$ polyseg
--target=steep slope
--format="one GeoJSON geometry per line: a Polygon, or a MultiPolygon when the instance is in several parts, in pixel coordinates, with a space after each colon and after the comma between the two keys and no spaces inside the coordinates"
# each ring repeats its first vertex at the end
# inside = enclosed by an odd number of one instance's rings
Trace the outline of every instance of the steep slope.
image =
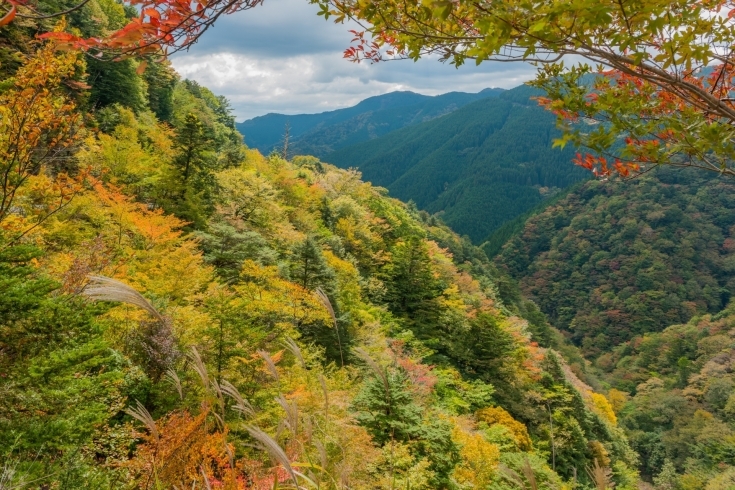
{"type": "Polygon", "coordinates": [[[618,417],[618,421],[638,454],[641,473],[646,480],[655,482],[657,488],[675,488],[685,490],[718,490],[735,488],[735,378],[735,304],[731,303],[728,308],[714,315],[697,316],[686,324],[673,325],[658,333],[647,333],[624,343],[597,359],[596,366],[602,371],[602,375],[613,387],[608,393],[618,417]]]}
{"type": "Polygon", "coordinates": [[[528,98],[538,93],[525,85],[502,93],[497,97],[472,103],[455,112],[432,121],[391,133],[383,137],[337,151],[326,156],[325,160],[341,167],[358,167],[365,179],[386,188],[396,197],[403,200],[412,200],[421,208],[433,213],[441,212],[443,220],[459,233],[468,235],[477,243],[503,223],[525,212],[560,189],[586,177],[585,172],[570,165],[572,150],[552,149],[552,140],[559,135],[554,124],[554,117],[528,98]]]}
{"type": "Polygon", "coordinates": [[[502,267],[520,281],[523,291],[535,300],[556,326],[567,331],[588,355],[596,356],[623,342],[646,332],[659,331],[671,324],[685,322],[695,315],[708,312],[715,313],[726,305],[735,286],[732,273],[735,269],[735,196],[735,183],[712,176],[683,171],[662,170],[629,182],[607,182],[591,181],[527,221],[522,231],[508,242],[495,260],[502,267]]]}
{"type": "Polygon", "coordinates": [[[369,140],[400,128],[425,121],[453,111],[467,104],[486,97],[492,97],[502,93],[503,89],[486,89],[476,94],[457,92],[453,92],[437,96],[427,96],[411,92],[395,92],[366,99],[352,107],[316,114],[287,115],[279,114],[266,114],[237,124],[237,128],[244,136],[247,145],[268,155],[275,147],[281,148],[286,125],[289,124],[290,154],[313,155],[320,157],[332,151],[356,143],[369,140]]]}
{"type": "MultiPolygon", "coordinates": [[[[98,111],[88,112],[73,103],[89,96],[83,80],[83,53],[30,42],[36,30],[25,25],[15,32],[29,51],[0,93],[1,154],[24,154],[33,165],[12,167],[22,178],[2,183],[7,206],[0,211],[0,479],[3,487],[20,488],[38,483],[49,488],[211,488],[261,490],[287,487],[331,490],[512,488],[509,478],[547,490],[592,482],[582,469],[599,464],[610,470],[619,490],[635,489],[634,456],[617,426],[606,398],[581,383],[554,350],[538,346],[548,327],[530,306],[502,292],[502,278],[481,251],[430,216],[360,180],[357,172],[335,168],[312,157],[266,157],[241,145],[225,100],[193,82],[175,82],[168,92],[143,81],[138,71],[107,73],[105,94],[126,81],[143,91],[131,102],[99,98],[98,111]],[[166,123],[152,112],[153,107],[170,109],[166,123]],[[40,152],[61,143],[63,152],[40,152]]],[[[103,25],[103,6],[123,14],[120,4],[91,0],[78,8],[103,25]]],[[[174,72],[159,64],[158,82],[177,80],[174,72]]]]}

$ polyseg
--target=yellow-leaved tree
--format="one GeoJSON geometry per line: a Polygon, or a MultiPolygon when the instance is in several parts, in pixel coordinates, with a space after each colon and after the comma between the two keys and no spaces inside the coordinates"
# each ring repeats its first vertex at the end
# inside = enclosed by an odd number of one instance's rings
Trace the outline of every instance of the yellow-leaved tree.
{"type": "MultiPolygon", "coordinates": [[[[53,46],[47,45],[39,48],[20,68],[11,81],[10,89],[0,94],[0,227],[8,232],[8,240],[16,241],[66,205],[81,190],[84,173],[76,172],[72,165],[73,155],[70,149],[80,138],[80,117],[69,94],[70,90],[83,85],[75,79],[82,66],[79,55],[73,52],[57,53],[53,46]]],[[[62,24],[57,29],[64,29],[62,24]]]]}

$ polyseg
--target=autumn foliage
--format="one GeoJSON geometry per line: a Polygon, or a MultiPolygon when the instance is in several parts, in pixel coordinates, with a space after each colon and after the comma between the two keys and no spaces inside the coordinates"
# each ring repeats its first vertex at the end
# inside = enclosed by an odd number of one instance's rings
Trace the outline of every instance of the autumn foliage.
{"type": "Polygon", "coordinates": [[[595,404],[580,397],[570,376],[556,363],[545,320],[530,327],[526,307],[502,296],[496,284],[503,279],[483,254],[436,220],[431,220],[349,172],[308,157],[264,156],[243,146],[226,102],[192,81],[179,81],[164,63],[149,74],[126,72],[130,79],[106,79],[113,86],[146,91],[142,107],[125,106],[122,99],[85,111],[84,99],[99,81],[86,78],[79,53],[49,42],[38,46],[2,91],[2,148],[7,175],[0,244],[0,391],[0,451],[11,464],[1,477],[17,482],[46,479],[51,486],[92,487],[267,489],[282,486],[325,488],[483,488],[506,483],[504,468],[520,472],[527,463],[544,484],[557,487],[604,450],[612,463],[629,471],[634,461],[621,434],[607,431],[595,404]],[[155,106],[168,118],[163,123],[151,109],[155,106]],[[549,406],[560,416],[549,420],[549,406]]]}
{"type": "Polygon", "coordinates": [[[56,54],[53,46],[44,46],[17,72],[11,83],[11,88],[0,95],[0,224],[5,230],[22,235],[63,207],[81,190],[84,171],[75,168],[73,161],[74,145],[80,140],[81,118],[68,94],[67,83],[74,87],[76,72],[80,66],[77,53],[56,54]]]}
{"type": "Polygon", "coordinates": [[[431,55],[459,66],[469,61],[538,62],[539,74],[532,84],[548,92],[539,102],[556,113],[565,134],[557,143],[588,147],[590,155],[578,157],[577,164],[594,171],[601,179],[612,176],[631,177],[661,165],[692,167],[732,175],[735,110],[732,96],[735,72],[731,48],[735,39],[733,4],[730,0],[711,1],[691,0],[676,2],[651,0],[611,1],[540,2],[506,1],[487,5],[481,2],[434,0],[420,2],[336,0],[312,0],[321,7],[320,15],[341,22],[352,19],[364,22],[365,30],[353,31],[352,46],[345,51],[345,57],[355,61],[379,62],[388,59],[414,59],[431,55]],[[584,62],[569,64],[569,55],[584,62]]]}

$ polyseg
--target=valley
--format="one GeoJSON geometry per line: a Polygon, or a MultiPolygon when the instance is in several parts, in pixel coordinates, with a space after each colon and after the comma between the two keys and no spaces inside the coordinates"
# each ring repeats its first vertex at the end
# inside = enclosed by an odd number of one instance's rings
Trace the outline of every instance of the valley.
{"type": "MultiPolygon", "coordinates": [[[[472,3],[314,2],[325,19],[366,21],[340,59],[378,64],[386,56],[413,58],[438,53],[458,68],[468,60],[484,61],[562,51],[613,65],[605,70],[544,60],[535,80],[510,88],[427,96],[406,90],[370,97],[351,107],[313,114],[266,114],[237,124],[234,102],[202,83],[207,63],[180,64],[192,78],[177,73],[168,57],[190,49],[221,15],[262,8],[261,2],[188,4],[166,0],[144,6],[125,0],[10,2],[0,10],[0,490],[161,489],[278,490],[732,490],[735,486],[735,158],[732,106],[735,63],[706,64],[721,53],[698,41],[713,32],[726,44],[734,17],[715,15],[723,5],[685,2],[673,17],[665,4],[650,2],[629,17],[622,4],[496,2],[490,15],[472,3]],[[694,34],[666,40],[680,48],[673,59],[647,57],[668,30],[694,34]],[[609,43],[589,54],[588,43],[609,43]]],[[[333,89],[326,69],[317,83],[307,74],[324,45],[294,47],[290,40],[252,43],[245,58],[228,50],[209,56],[218,62],[235,59],[277,95],[275,64],[285,71],[299,65],[312,91],[333,89]],[[276,49],[288,49],[289,63],[281,63],[276,49]],[[270,66],[257,56],[277,58],[270,66]]],[[[289,19],[266,14],[262,25],[273,30],[289,19]]],[[[221,70],[211,86],[221,88],[234,76],[221,70]]],[[[361,90],[375,92],[362,64],[361,90]]]]}

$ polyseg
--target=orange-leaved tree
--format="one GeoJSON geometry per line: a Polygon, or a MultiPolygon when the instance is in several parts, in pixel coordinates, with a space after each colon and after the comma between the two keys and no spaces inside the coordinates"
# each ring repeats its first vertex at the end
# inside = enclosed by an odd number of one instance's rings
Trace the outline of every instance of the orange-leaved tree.
{"type": "MultiPolygon", "coordinates": [[[[64,47],[91,51],[97,58],[111,55],[117,59],[124,56],[144,54],[168,54],[190,47],[222,15],[250,9],[262,4],[264,0],[206,0],[189,1],[167,0],[126,0],[122,2],[133,7],[139,12],[139,16],[131,20],[126,25],[102,38],[83,38],[67,32],[48,32],[40,35],[40,39],[52,39],[64,47]]],[[[52,8],[50,3],[38,3],[27,0],[5,0],[0,3],[0,8],[5,7],[4,11],[0,11],[0,27],[8,24],[19,18],[38,20],[61,17],[84,7],[90,0],[82,0],[68,8],[52,8]]]]}

